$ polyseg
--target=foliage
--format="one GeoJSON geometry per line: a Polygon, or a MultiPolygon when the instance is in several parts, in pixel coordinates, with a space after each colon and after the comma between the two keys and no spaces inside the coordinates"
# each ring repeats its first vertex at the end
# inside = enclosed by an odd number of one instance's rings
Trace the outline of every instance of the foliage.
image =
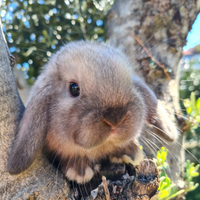
{"type": "MultiPolygon", "coordinates": [[[[192,134],[192,136],[196,136],[195,138],[193,137],[193,139],[198,140],[199,129],[200,117],[200,99],[199,97],[196,101],[196,97],[194,93],[192,92],[190,95],[190,99],[186,99],[183,101],[184,107],[185,105],[187,115],[186,119],[186,123],[189,130],[192,134]]],[[[192,138],[188,136],[188,139],[192,139],[192,138]]],[[[190,133],[189,135],[191,135],[190,133]]]]}
{"type": "MultiPolygon", "coordinates": [[[[197,141],[195,142],[199,143],[200,129],[199,125],[200,123],[200,99],[199,97],[196,101],[196,97],[194,93],[192,92],[190,95],[190,99],[185,99],[183,102],[184,105],[186,109],[186,121],[187,129],[188,129],[185,134],[186,136],[186,141],[197,141]]],[[[200,194],[198,191],[194,191],[192,195],[187,195],[187,199],[189,200],[200,199],[200,194]]],[[[192,154],[193,154],[197,157],[199,157],[199,149],[200,148],[196,147],[190,150],[192,154]]],[[[199,177],[194,180],[200,182],[200,177],[199,177]]]]}
{"type": "Polygon", "coordinates": [[[59,49],[60,46],[67,42],[71,41],[84,39],[97,40],[101,41],[106,39],[105,29],[106,23],[106,15],[114,0],[47,0],[3,0],[1,8],[1,15],[4,28],[3,29],[6,36],[11,53],[13,53],[16,59],[17,67],[22,69],[25,73],[30,84],[32,84],[37,76],[38,76],[41,68],[51,55],[54,52],[59,49]]]}
{"type": "MultiPolygon", "coordinates": [[[[196,142],[197,144],[199,143],[200,135],[200,99],[199,97],[196,101],[196,97],[194,93],[192,92],[190,95],[190,99],[187,99],[183,100],[183,103],[186,109],[186,117],[185,115],[186,129],[187,130],[185,133],[187,143],[188,142],[196,142]]],[[[189,151],[197,157],[199,156],[199,147],[197,146],[189,151]]]]}
{"type": "Polygon", "coordinates": [[[193,92],[195,94],[196,98],[200,97],[200,86],[199,88],[200,82],[200,56],[196,55],[194,58],[190,57],[182,59],[180,67],[180,72],[179,77],[180,75],[179,90],[180,104],[182,109],[186,109],[185,108],[183,104],[183,99],[186,99],[190,97],[191,92],[193,92]]]}
{"type": "Polygon", "coordinates": [[[195,190],[199,185],[197,182],[195,185],[193,181],[192,181],[194,177],[200,176],[199,175],[198,171],[200,166],[199,164],[195,166],[194,167],[194,163],[192,163],[188,160],[187,159],[186,164],[185,169],[186,167],[185,178],[184,176],[186,185],[185,191],[187,192],[195,190]]]}
{"type": "Polygon", "coordinates": [[[167,162],[166,163],[167,154],[168,150],[163,147],[157,153],[157,158],[153,160],[157,165],[158,168],[160,172],[160,182],[158,190],[160,191],[158,196],[158,200],[168,200],[172,199],[180,194],[184,193],[188,193],[190,191],[195,190],[198,186],[199,185],[198,183],[194,184],[193,179],[195,177],[199,176],[199,173],[197,172],[199,169],[200,165],[198,165],[194,166],[194,163],[191,163],[188,159],[185,165],[184,184],[184,188],[180,189],[177,184],[172,183],[169,177],[167,176],[166,171],[169,166],[167,162]]]}
{"type": "MultiPolygon", "coordinates": [[[[194,142],[199,143],[200,134],[199,117],[199,108],[200,100],[198,99],[200,96],[200,54],[196,54],[189,56],[185,56],[182,60],[180,67],[180,81],[179,90],[180,104],[183,111],[184,117],[186,120],[187,129],[185,133],[185,136],[186,142],[194,142]]],[[[198,190],[194,190],[194,191],[187,194],[186,197],[187,200],[199,200],[200,198],[200,193],[198,190]]],[[[194,155],[195,157],[199,158],[199,147],[195,146],[197,147],[190,149],[190,153],[194,155]]],[[[194,179],[195,182],[200,182],[200,176],[195,178],[194,179]]],[[[199,44],[195,50],[197,52],[198,52],[199,44]]]]}

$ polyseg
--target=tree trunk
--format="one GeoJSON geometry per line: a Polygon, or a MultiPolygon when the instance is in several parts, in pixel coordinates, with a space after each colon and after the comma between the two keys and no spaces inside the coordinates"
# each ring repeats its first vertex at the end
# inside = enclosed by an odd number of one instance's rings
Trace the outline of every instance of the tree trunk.
{"type": "Polygon", "coordinates": [[[1,199],[27,199],[32,197],[36,199],[57,199],[63,197],[67,197],[69,190],[68,183],[64,180],[62,175],[55,170],[46,160],[42,155],[38,156],[38,157],[34,165],[30,167],[27,171],[19,175],[11,176],[7,171],[6,166],[8,154],[13,138],[15,134],[17,125],[24,111],[24,107],[18,94],[12,69],[10,65],[9,58],[10,54],[6,43],[3,34],[2,29],[0,32],[0,100],[0,195],[1,199]]]}
{"type": "MultiPolygon", "coordinates": [[[[178,87],[178,81],[175,80],[177,75],[178,65],[182,55],[182,49],[186,42],[187,35],[200,9],[200,0],[176,0],[172,1],[168,0],[149,0],[145,1],[137,0],[116,0],[113,7],[108,14],[108,37],[112,45],[113,45],[121,49],[128,55],[135,70],[141,78],[143,78],[150,87],[155,93],[160,102],[169,113],[172,120],[181,128],[179,122],[183,122],[176,113],[181,113],[179,108],[178,87]]],[[[170,151],[168,154],[168,161],[170,165],[170,178],[177,182],[182,174],[184,159],[184,153],[180,144],[183,144],[183,134],[180,132],[179,140],[171,145],[165,145],[170,151]]],[[[145,127],[142,134],[143,135],[148,138],[155,144],[159,146],[164,146],[149,134],[149,128],[145,127]]],[[[151,148],[155,153],[156,146],[143,140],[142,143],[148,157],[153,153],[148,153],[151,148]]]]}

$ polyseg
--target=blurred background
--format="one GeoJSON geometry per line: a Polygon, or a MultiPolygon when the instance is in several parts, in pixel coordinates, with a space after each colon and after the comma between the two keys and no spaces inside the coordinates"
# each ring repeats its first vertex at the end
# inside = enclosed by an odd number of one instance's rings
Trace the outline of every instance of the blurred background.
{"type": "MultiPolygon", "coordinates": [[[[17,65],[14,70],[19,91],[25,104],[32,85],[39,74],[42,66],[47,62],[49,57],[65,43],[76,40],[91,40],[106,41],[106,17],[109,10],[112,6],[115,0],[29,0],[25,1],[21,0],[1,0],[1,7],[0,14],[4,33],[6,37],[10,51],[15,57],[17,65]]],[[[180,84],[179,89],[180,105],[186,118],[191,117],[191,121],[196,121],[192,124],[188,124],[189,129],[186,133],[186,140],[189,142],[187,147],[199,160],[200,156],[200,145],[199,141],[200,131],[199,125],[200,117],[193,115],[194,110],[191,110],[191,98],[195,98],[196,101],[200,96],[200,88],[199,84],[200,80],[200,15],[198,15],[187,38],[187,44],[183,49],[183,56],[180,62],[179,75],[180,73],[179,82],[180,84]]],[[[188,193],[187,199],[200,199],[199,188],[192,192],[188,193]]],[[[200,182],[198,177],[195,182],[200,182]]],[[[196,106],[200,106],[200,102],[196,106]]]]}

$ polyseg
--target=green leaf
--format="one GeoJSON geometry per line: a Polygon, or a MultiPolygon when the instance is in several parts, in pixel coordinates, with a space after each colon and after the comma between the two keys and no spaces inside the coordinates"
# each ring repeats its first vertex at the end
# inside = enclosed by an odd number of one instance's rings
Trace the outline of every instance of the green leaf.
{"type": "Polygon", "coordinates": [[[166,197],[167,197],[171,194],[167,191],[165,190],[161,190],[163,191],[160,191],[159,195],[160,199],[166,199],[166,197]]]}
{"type": "Polygon", "coordinates": [[[191,172],[190,175],[191,177],[195,177],[199,176],[199,173],[197,172],[191,172]]]}
{"type": "Polygon", "coordinates": [[[183,189],[181,190],[167,198],[166,200],[168,200],[172,199],[180,194],[184,193],[186,191],[183,189]]]}
{"type": "Polygon", "coordinates": [[[196,107],[198,110],[200,114],[200,98],[198,98],[196,102],[196,107]]]}
{"type": "Polygon", "coordinates": [[[196,189],[199,185],[197,182],[193,187],[190,188],[190,191],[192,191],[196,189]]]}
{"type": "Polygon", "coordinates": [[[196,98],[194,92],[192,92],[190,96],[191,103],[191,107],[192,111],[195,111],[196,105],[196,98]]]}

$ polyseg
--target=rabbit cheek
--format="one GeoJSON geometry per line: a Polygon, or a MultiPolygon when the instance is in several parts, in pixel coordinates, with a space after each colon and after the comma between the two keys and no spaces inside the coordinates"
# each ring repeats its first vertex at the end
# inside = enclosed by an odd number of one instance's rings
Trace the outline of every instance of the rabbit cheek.
{"type": "MultiPolygon", "coordinates": [[[[88,109],[84,109],[85,106],[79,108],[80,115],[76,116],[76,122],[77,120],[78,127],[75,131],[75,128],[74,131],[70,131],[72,135],[75,144],[76,144],[86,149],[90,149],[98,146],[105,142],[109,135],[110,127],[106,126],[103,124],[102,123],[100,115],[99,115],[95,112],[93,112],[94,109],[88,106],[88,109]]],[[[70,127],[77,127],[77,126],[73,125],[70,127]]]]}
{"type": "MultiPolygon", "coordinates": [[[[90,149],[98,146],[102,144],[106,141],[109,136],[110,128],[108,127],[101,127],[100,123],[89,124],[86,122],[87,123],[82,123],[82,124],[79,131],[75,132],[74,132],[73,136],[75,143],[87,149],[90,149]]],[[[90,120],[91,122],[91,119],[90,120]]]]}

